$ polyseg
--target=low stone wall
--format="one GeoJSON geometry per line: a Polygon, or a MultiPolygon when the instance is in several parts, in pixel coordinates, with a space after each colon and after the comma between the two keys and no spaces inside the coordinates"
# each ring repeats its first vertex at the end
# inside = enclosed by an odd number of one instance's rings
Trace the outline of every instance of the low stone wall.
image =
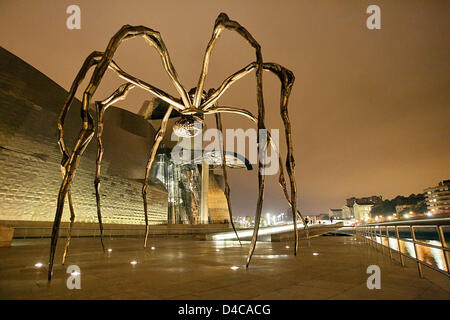
{"type": "MultiPolygon", "coordinates": [[[[337,230],[343,227],[343,223],[335,223],[337,224],[325,225],[312,225],[307,229],[299,228],[298,233],[299,239],[306,239],[315,237],[337,230]]],[[[277,242],[289,240],[293,240],[294,234],[291,230],[291,232],[280,233],[271,235],[271,242],[277,242]]]]}
{"type": "MultiPolygon", "coordinates": [[[[149,236],[162,236],[191,235],[198,235],[217,232],[224,232],[229,231],[231,225],[225,224],[186,225],[164,224],[159,225],[151,225],[149,228],[149,236]]],[[[7,221],[1,221],[2,224],[11,228],[14,230],[14,238],[46,238],[51,236],[52,228],[52,223],[48,222],[7,221]]],[[[143,237],[145,233],[145,225],[136,225],[104,224],[104,237],[143,237]]],[[[96,237],[100,236],[98,224],[94,223],[75,223],[72,232],[72,237],[96,237]]],[[[68,231],[69,223],[62,222],[60,228],[60,237],[66,237],[68,231]]]]}

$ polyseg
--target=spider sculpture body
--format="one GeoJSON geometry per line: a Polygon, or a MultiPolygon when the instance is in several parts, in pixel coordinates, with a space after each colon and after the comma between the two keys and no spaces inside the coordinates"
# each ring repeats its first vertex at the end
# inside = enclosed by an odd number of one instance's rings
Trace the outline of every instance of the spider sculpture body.
{"type": "MultiPolygon", "coordinates": [[[[69,202],[70,215],[70,225],[62,260],[64,264],[70,242],[70,236],[75,217],[71,195],[71,186],[80,158],[96,132],[98,144],[97,163],[94,184],[96,192],[97,211],[102,245],[104,251],[102,221],[100,199],[100,168],[104,149],[102,139],[104,113],[110,105],[124,99],[129,91],[137,87],[145,90],[166,102],[170,105],[163,118],[155,139],[146,168],[142,191],[146,229],[144,247],[146,247],[149,229],[148,224],[147,193],[150,170],[155,158],[160,143],[166,131],[168,120],[173,109],[181,113],[181,118],[174,126],[175,133],[181,136],[195,136],[199,131],[195,126],[196,121],[202,123],[205,115],[215,114],[218,130],[222,131],[221,113],[231,113],[245,116],[257,124],[258,129],[265,129],[264,121],[265,111],[263,96],[262,77],[263,71],[268,71],[276,75],[281,83],[280,113],[284,123],[287,147],[286,168],[290,181],[290,193],[287,189],[281,157],[279,155],[279,182],[286,198],[292,209],[294,222],[294,252],[296,256],[298,243],[297,224],[297,216],[303,217],[297,209],[297,191],[295,179],[291,127],[287,106],[294,79],[294,74],[279,64],[263,62],[260,46],[248,31],[237,22],[229,19],[226,14],[221,13],[216,20],[212,36],[207,46],[200,77],[196,88],[188,92],[181,84],[159,32],[146,27],[125,25],[113,36],[104,52],[93,52],[86,59],[71,87],[66,101],[58,118],[58,142],[62,155],[61,170],[63,179],[59,192],[51,239],[48,278],[51,279],[61,219],[66,196],[69,202]],[[113,60],[116,50],[123,41],[141,36],[159,52],[164,68],[181,97],[177,98],[125,72],[113,60]],[[205,92],[204,85],[212,50],[217,40],[224,29],[235,31],[246,40],[255,50],[256,60],[225,79],[219,88],[205,92]],[[258,113],[256,117],[247,109],[218,105],[218,100],[233,83],[253,71],[256,73],[256,82],[258,113]],[[83,94],[81,115],[82,127],[73,149],[70,153],[64,142],[64,121],[79,86],[91,68],[95,68],[83,94]],[[105,73],[109,68],[126,82],[104,100],[95,102],[97,116],[96,123],[88,111],[91,100],[105,73]]],[[[255,225],[246,264],[248,267],[255,248],[261,215],[265,183],[262,161],[258,161],[258,178],[259,188],[255,219],[255,225]]],[[[227,202],[232,226],[237,235],[233,222],[230,201],[230,190],[227,178],[226,163],[223,159],[222,166],[227,202]]],[[[258,159],[262,159],[269,145],[275,146],[268,135],[263,148],[259,148],[262,143],[258,135],[258,159]]],[[[225,149],[222,147],[222,158],[225,159],[225,149]]]]}

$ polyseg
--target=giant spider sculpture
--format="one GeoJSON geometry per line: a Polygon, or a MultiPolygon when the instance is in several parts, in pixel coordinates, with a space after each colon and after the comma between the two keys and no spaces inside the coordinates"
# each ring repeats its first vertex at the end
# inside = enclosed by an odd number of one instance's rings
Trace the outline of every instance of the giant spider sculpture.
{"type": "MultiPolygon", "coordinates": [[[[270,71],[278,77],[281,83],[280,113],[284,124],[287,147],[286,167],[290,182],[290,195],[287,189],[281,157],[279,155],[279,182],[286,198],[292,209],[294,224],[294,254],[296,255],[298,246],[297,215],[303,218],[297,208],[297,193],[294,170],[294,162],[291,129],[287,106],[294,79],[293,73],[279,64],[263,62],[260,46],[250,33],[236,21],[230,20],[226,14],[221,13],[216,20],[212,36],[207,46],[203,62],[203,66],[197,87],[188,92],[181,84],[159,32],[146,27],[125,25],[113,36],[104,52],[94,52],[89,55],[78,73],[70,89],[69,94],[58,118],[58,142],[62,155],[61,169],[63,178],[58,197],[57,206],[52,232],[48,274],[48,279],[51,279],[61,218],[63,213],[65,198],[68,198],[71,216],[68,236],[66,240],[62,261],[64,263],[70,242],[71,231],[75,217],[71,195],[71,184],[81,157],[95,133],[94,121],[89,112],[89,105],[107,69],[111,70],[126,82],[104,100],[95,102],[97,114],[96,130],[98,143],[97,162],[94,184],[96,192],[97,211],[102,245],[104,251],[102,221],[99,190],[101,162],[104,150],[102,142],[103,116],[107,108],[118,101],[123,100],[131,89],[138,87],[147,91],[169,104],[156,136],[146,168],[142,191],[146,229],[145,233],[144,248],[146,247],[149,230],[148,222],[147,193],[149,174],[159,146],[166,131],[167,123],[173,109],[181,113],[181,118],[174,126],[175,133],[194,136],[197,132],[192,129],[196,120],[203,124],[205,114],[215,114],[218,130],[222,131],[221,113],[230,113],[242,115],[255,122],[259,130],[265,130],[265,110],[263,98],[262,77],[263,71],[270,71]],[[157,50],[161,57],[163,65],[181,97],[179,99],[125,72],[113,60],[116,50],[123,41],[141,36],[157,50]],[[217,40],[224,29],[235,31],[255,48],[256,60],[225,79],[218,89],[203,90],[212,50],[217,40]],[[257,117],[245,109],[218,105],[218,100],[233,83],[254,70],[256,74],[256,81],[258,113],[257,117]],[[63,129],[65,118],[79,86],[91,67],[96,67],[83,94],[81,115],[82,127],[71,154],[65,144],[63,129]]],[[[265,180],[262,161],[269,145],[276,148],[269,135],[263,140],[258,134],[258,178],[259,188],[255,219],[255,225],[246,264],[248,267],[255,249],[262,210],[265,180]]],[[[225,159],[225,150],[222,146],[222,167],[225,184],[225,192],[232,227],[238,236],[233,223],[230,201],[230,189],[228,184],[225,159]]]]}

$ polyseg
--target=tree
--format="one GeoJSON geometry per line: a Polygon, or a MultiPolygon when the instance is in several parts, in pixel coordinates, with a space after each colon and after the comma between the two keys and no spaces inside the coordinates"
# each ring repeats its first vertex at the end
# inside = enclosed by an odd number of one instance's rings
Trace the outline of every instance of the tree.
{"type": "Polygon", "coordinates": [[[400,195],[391,200],[385,200],[373,206],[371,210],[371,215],[377,215],[388,216],[396,212],[396,206],[401,205],[412,205],[412,207],[403,209],[399,214],[405,213],[409,213],[407,212],[412,211],[415,213],[423,213],[427,212],[427,208],[424,194],[412,194],[407,197],[400,195]]]}
{"type": "Polygon", "coordinates": [[[396,212],[395,207],[394,201],[392,200],[383,200],[383,201],[375,205],[371,208],[371,214],[374,215],[381,215],[386,216],[396,212]]]}

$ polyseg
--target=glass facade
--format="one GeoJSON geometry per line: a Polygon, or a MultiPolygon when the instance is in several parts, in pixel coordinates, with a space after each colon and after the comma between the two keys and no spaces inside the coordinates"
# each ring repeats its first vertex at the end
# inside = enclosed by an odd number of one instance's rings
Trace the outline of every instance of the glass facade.
{"type": "Polygon", "coordinates": [[[170,151],[162,147],[157,155],[157,160],[152,168],[153,172],[152,176],[165,186],[168,192],[168,224],[196,224],[200,222],[201,183],[201,167],[196,164],[177,164],[171,161],[170,156],[170,151]]]}

